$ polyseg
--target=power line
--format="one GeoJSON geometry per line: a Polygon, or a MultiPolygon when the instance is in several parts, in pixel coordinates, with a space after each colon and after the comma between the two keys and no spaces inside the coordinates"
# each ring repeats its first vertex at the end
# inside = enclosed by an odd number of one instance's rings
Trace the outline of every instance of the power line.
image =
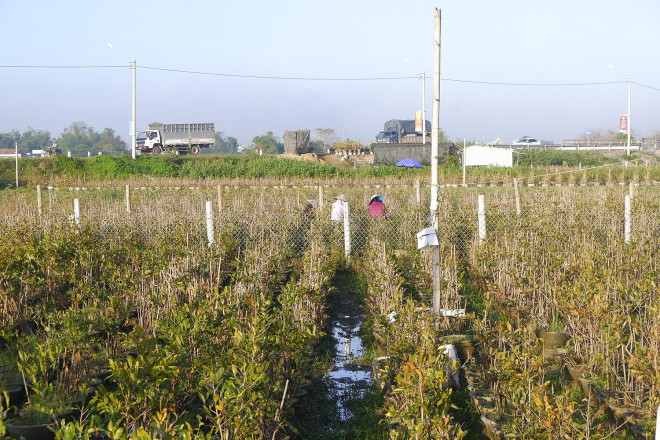
{"type": "Polygon", "coordinates": [[[76,69],[99,68],[126,68],[128,65],[58,65],[0,65],[0,68],[20,68],[43,69],[76,69]]]}
{"type": "Polygon", "coordinates": [[[581,86],[604,85],[627,83],[627,81],[594,82],[580,83],[518,83],[502,82],[480,81],[466,80],[445,78],[441,78],[441,80],[445,81],[467,83],[475,84],[494,85],[519,86],[541,86],[545,87],[568,86],[581,86]]]}
{"type": "Polygon", "coordinates": [[[632,84],[633,84],[650,89],[658,91],[660,91],[660,88],[658,88],[650,86],[635,82],[632,82],[632,84]]]}
{"type": "MultiPolygon", "coordinates": [[[[189,74],[211,76],[227,77],[253,79],[285,80],[304,81],[377,81],[398,80],[419,79],[419,76],[377,77],[347,77],[343,78],[335,77],[297,77],[266,75],[240,74],[236,74],[213,72],[208,72],[137,65],[136,67],[140,69],[189,74]]],[[[592,82],[574,83],[525,83],[503,82],[469,80],[450,78],[441,78],[441,81],[453,82],[470,84],[493,85],[528,87],[566,87],[585,86],[608,85],[626,83],[627,81],[592,82]]],[[[9,65],[0,65],[0,68],[57,69],[83,69],[106,68],[126,68],[128,65],[9,65]]],[[[632,83],[636,85],[658,91],[660,91],[660,88],[650,86],[635,82],[632,83]]],[[[433,79],[429,77],[428,80],[433,79]]]]}
{"type": "MultiPolygon", "coordinates": [[[[390,80],[419,79],[419,76],[387,77],[340,78],[320,77],[293,77],[271,76],[249,75],[218,73],[193,71],[144,66],[138,66],[144,69],[193,74],[219,76],[245,78],[285,80],[327,81],[371,81],[390,80]]],[[[514,83],[500,82],[476,81],[446,78],[441,78],[441,81],[445,81],[466,83],[492,85],[523,86],[580,86],[601,85],[627,83],[625,81],[600,82],[580,83],[514,83]]]]}
{"type": "Polygon", "coordinates": [[[355,77],[349,78],[313,77],[297,77],[275,76],[250,75],[207,72],[163,68],[147,66],[138,66],[138,68],[152,70],[180,73],[216,76],[242,78],[263,79],[286,80],[324,81],[369,81],[392,80],[417,79],[420,78],[417,76],[387,77],[365,77],[359,78],[355,77]]]}

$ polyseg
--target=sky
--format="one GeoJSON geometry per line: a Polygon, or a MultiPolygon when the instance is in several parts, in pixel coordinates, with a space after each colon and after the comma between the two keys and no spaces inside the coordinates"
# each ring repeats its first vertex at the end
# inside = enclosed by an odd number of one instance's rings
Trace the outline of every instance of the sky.
{"type": "Polygon", "coordinates": [[[150,122],[176,123],[213,122],[217,130],[248,146],[253,138],[271,131],[281,140],[285,130],[331,128],[339,137],[371,142],[389,119],[414,119],[414,112],[422,109],[422,72],[426,73],[426,119],[433,119],[434,57],[434,10],[441,9],[441,37],[439,125],[450,139],[489,142],[499,138],[507,142],[526,135],[553,142],[583,137],[586,131],[618,130],[619,116],[628,112],[628,81],[631,77],[631,126],[635,136],[649,136],[660,132],[660,59],[656,52],[660,39],[660,3],[656,0],[500,0],[342,0],[214,1],[128,0],[0,0],[0,131],[48,130],[55,139],[73,122],[82,121],[99,132],[110,127],[130,145],[132,82],[129,60],[136,60],[137,130],[144,130],[150,122]]]}

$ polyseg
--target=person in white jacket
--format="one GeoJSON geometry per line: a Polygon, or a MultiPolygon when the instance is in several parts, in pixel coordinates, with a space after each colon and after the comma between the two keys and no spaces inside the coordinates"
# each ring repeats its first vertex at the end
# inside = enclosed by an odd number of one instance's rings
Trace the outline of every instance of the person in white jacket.
{"type": "Polygon", "coordinates": [[[332,206],[331,217],[331,221],[339,222],[343,221],[344,213],[344,203],[347,202],[346,198],[343,193],[334,198],[335,202],[330,206],[332,206]]]}

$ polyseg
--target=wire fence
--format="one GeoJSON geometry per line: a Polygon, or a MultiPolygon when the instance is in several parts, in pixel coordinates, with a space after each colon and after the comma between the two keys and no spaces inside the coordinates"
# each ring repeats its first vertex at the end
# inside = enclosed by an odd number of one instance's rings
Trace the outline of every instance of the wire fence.
{"type": "MultiPolygon", "coordinates": [[[[301,251],[307,241],[305,234],[313,222],[326,238],[341,247],[345,246],[345,229],[350,235],[350,248],[345,252],[359,257],[369,236],[375,234],[383,235],[394,250],[416,245],[416,233],[431,224],[428,208],[428,196],[415,186],[356,186],[327,189],[312,186],[296,188],[287,187],[160,189],[109,189],[84,191],[44,190],[39,203],[34,192],[18,192],[2,200],[2,231],[28,224],[46,230],[56,224],[94,224],[109,237],[128,227],[146,236],[158,237],[174,224],[185,223],[191,237],[203,244],[207,238],[207,202],[211,202],[214,234],[230,230],[243,242],[254,242],[254,236],[274,234],[287,237],[293,251],[301,251]],[[346,194],[350,210],[347,229],[330,221],[331,203],[340,192],[346,194]],[[384,198],[388,214],[384,219],[370,218],[367,209],[369,198],[377,193],[384,198]],[[308,202],[316,206],[310,209],[308,202]]],[[[589,240],[613,246],[630,245],[639,246],[656,245],[660,236],[659,186],[639,184],[626,186],[496,187],[442,187],[439,191],[439,242],[464,254],[474,253],[482,246],[513,240],[522,241],[543,235],[550,236],[560,245],[579,240],[589,240]],[[482,202],[481,215],[479,205],[480,195],[482,202]]]]}

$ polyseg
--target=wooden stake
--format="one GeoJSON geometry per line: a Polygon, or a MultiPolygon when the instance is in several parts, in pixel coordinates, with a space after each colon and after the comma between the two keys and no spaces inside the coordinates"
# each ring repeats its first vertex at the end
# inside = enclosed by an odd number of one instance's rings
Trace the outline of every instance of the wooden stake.
{"type": "Polygon", "coordinates": [[[514,184],[514,188],[516,207],[516,212],[518,216],[521,214],[520,194],[518,181],[515,177],[513,180],[514,184]]]}
{"type": "Polygon", "coordinates": [[[130,185],[128,184],[126,184],[125,189],[126,193],[125,198],[126,196],[126,211],[129,215],[131,213],[131,209],[130,192],[130,185]]]}
{"type": "Polygon", "coordinates": [[[223,210],[223,194],[222,187],[223,186],[219,185],[217,187],[217,199],[218,213],[221,214],[223,210]]]}
{"type": "Polygon", "coordinates": [[[42,212],[42,196],[41,185],[37,185],[37,200],[38,214],[41,218],[42,212]]]}

